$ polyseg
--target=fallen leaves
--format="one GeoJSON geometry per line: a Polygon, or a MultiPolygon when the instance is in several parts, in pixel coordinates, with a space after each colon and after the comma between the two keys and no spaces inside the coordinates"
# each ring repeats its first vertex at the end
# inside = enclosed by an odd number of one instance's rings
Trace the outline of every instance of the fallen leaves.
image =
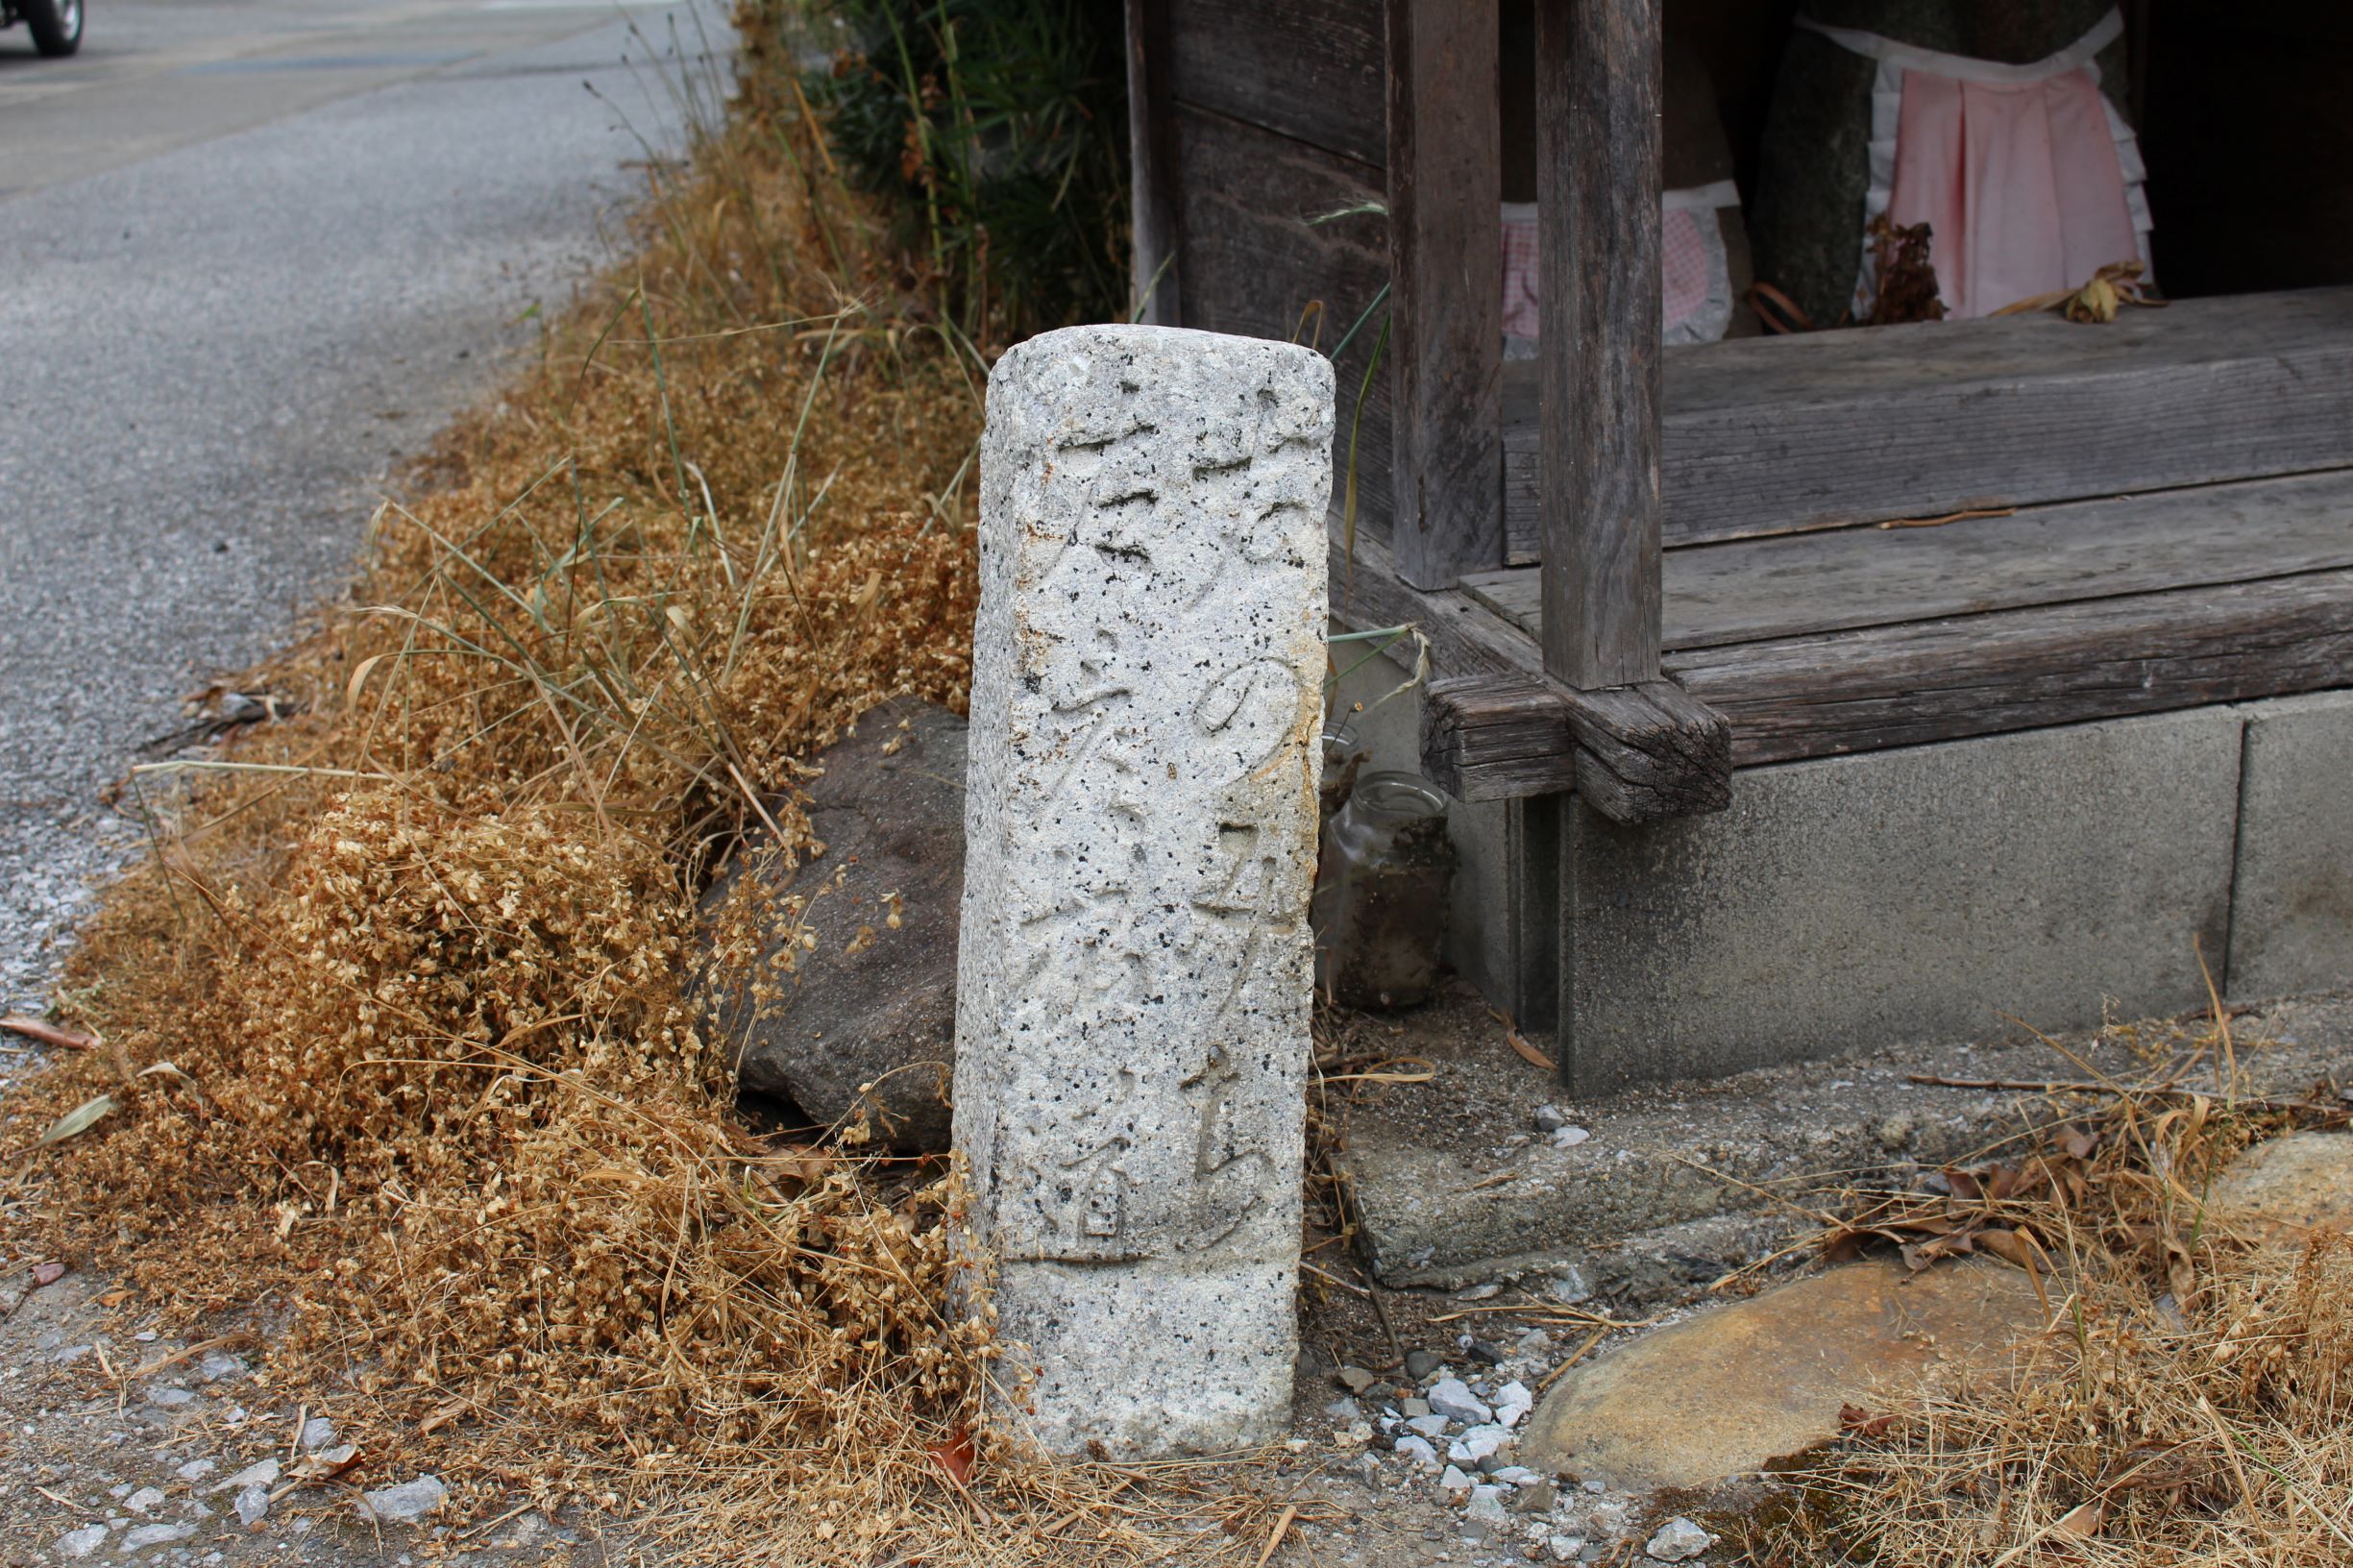
{"type": "Polygon", "coordinates": [[[2152,285],[2143,279],[2144,263],[2136,259],[2103,265],[2081,287],[2052,291],[2021,300],[1993,311],[1995,317],[2029,313],[2055,308],[2069,321],[2087,324],[2106,323],[2115,320],[2123,305],[2160,308],[2169,302],[2152,293],[2152,285]]]}
{"type": "Polygon", "coordinates": [[[99,1095],[85,1102],[57,1119],[37,1141],[36,1147],[51,1146],[78,1135],[95,1124],[117,1108],[117,1100],[110,1093],[99,1095]]]}
{"type": "Polygon", "coordinates": [[[86,1051],[97,1049],[101,1042],[96,1036],[65,1029],[22,1016],[0,1017],[0,1030],[16,1034],[55,1047],[86,1051]]]}

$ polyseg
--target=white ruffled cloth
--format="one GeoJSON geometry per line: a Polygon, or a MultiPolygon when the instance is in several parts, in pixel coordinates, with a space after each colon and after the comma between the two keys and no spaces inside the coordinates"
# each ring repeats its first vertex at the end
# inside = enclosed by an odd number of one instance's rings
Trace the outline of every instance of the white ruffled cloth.
{"type": "MultiPolygon", "coordinates": [[[[1865,223],[1884,213],[1896,225],[1931,224],[1930,258],[1949,317],[1986,316],[2023,298],[2081,286],[2102,266],[2138,258],[2147,267],[2152,222],[2145,193],[2145,172],[2133,132],[2100,88],[2096,54],[2122,34],[2122,14],[2113,10],[2081,39],[2041,61],[2010,65],[1926,50],[1873,35],[1801,19],[1798,24],[1875,61],[1865,223]]],[[[1865,234],[1855,301],[1857,317],[1867,314],[1875,292],[1870,238],[1865,234]]]]}
{"type": "MultiPolygon", "coordinates": [[[[1716,210],[1740,206],[1735,184],[1726,181],[1704,186],[1665,191],[1662,196],[1662,336],[1667,345],[1721,340],[1730,326],[1733,302],[1728,257],[1716,210]]],[[[1539,291],[1537,266],[1539,229],[1535,203],[1505,203],[1502,208],[1503,233],[1505,353],[1507,358],[1533,358],[1540,331],[1539,291]]]]}

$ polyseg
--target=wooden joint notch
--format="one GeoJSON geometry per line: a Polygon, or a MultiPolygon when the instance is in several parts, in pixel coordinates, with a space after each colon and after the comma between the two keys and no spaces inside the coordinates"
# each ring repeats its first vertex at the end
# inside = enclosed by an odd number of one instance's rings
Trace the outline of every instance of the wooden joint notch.
{"type": "Polygon", "coordinates": [[[1580,691],[1526,675],[1482,674],[1436,680],[1423,693],[1421,736],[1422,763],[1427,776],[1458,799],[1487,801],[1572,790],[1607,817],[1630,824],[1720,811],[1728,806],[1731,767],[1730,727],[1725,717],[1666,678],[1595,691],[1580,691]]]}

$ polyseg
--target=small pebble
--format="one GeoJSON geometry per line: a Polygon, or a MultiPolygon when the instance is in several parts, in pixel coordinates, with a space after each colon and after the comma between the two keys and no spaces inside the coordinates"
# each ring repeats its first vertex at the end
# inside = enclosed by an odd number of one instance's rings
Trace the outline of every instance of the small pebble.
{"type": "Polygon", "coordinates": [[[170,1544],[188,1539],[196,1533],[198,1527],[193,1523],[142,1525],[126,1532],[117,1555],[128,1555],[150,1547],[170,1544]]]}
{"type": "Polygon", "coordinates": [[[1646,1555],[1659,1562],[1680,1562],[1701,1556],[1715,1544],[1716,1537],[1690,1519],[1677,1515],[1654,1534],[1644,1548],[1646,1555]]]}
{"type": "Polygon", "coordinates": [[[336,1435],[336,1429],[331,1419],[322,1416],[308,1418],[305,1423],[299,1437],[300,1446],[306,1451],[314,1451],[328,1447],[333,1443],[336,1435]]]}
{"type": "Polygon", "coordinates": [[[217,1469],[217,1462],[208,1457],[192,1459],[178,1467],[174,1474],[182,1480],[192,1483],[205,1478],[217,1469]]]}
{"type": "Polygon", "coordinates": [[[1427,1400],[1416,1397],[1403,1399],[1399,1403],[1399,1413],[1409,1419],[1426,1416],[1432,1413],[1427,1400]]]}
{"type": "Polygon", "coordinates": [[[1552,1133],[1551,1141],[1553,1147],[1563,1149],[1576,1146],[1589,1139],[1590,1133],[1582,1127],[1571,1125],[1560,1127],[1552,1133]]]}
{"type": "Polygon", "coordinates": [[[1504,1502],[1504,1488],[1491,1484],[1474,1485],[1465,1511],[1467,1518],[1501,1529],[1507,1526],[1509,1522],[1504,1502]]]}
{"type": "Polygon", "coordinates": [[[1484,1339],[1470,1338],[1464,1348],[1472,1359],[1491,1366],[1500,1364],[1505,1359],[1505,1354],[1501,1348],[1484,1339]]]}
{"type": "Polygon", "coordinates": [[[275,1458],[263,1459],[246,1467],[208,1489],[215,1493],[226,1491],[240,1491],[248,1487],[258,1486],[266,1489],[275,1484],[281,1475],[281,1465],[275,1458]]]}
{"type": "Polygon", "coordinates": [[[1557,1107],[1548,1103],[1537,1107],[1533,1115],[1533,1121],[1539,1131],[1551,1133],[1567,1124],[1569,1119],[1566,1114],[1557,1107]]]}
{"type": "Polygon", "coordinates": [[[1425,1468],[1437,1468],[1439,1461],[1436,1451],[1427,1439],[1417,1434],[1399,1437],[1394,1444],[1394,1451],[1400,1458],[1418,1464],[1425,1468]]]}
{"type": "Polygon", "coordinates": [[[210,1383],[245,1376],[249,1370],[247,1362],[241,1358],[226,1352],[216,1350],[206,1354],[199,1363],[199,1371],[210,1383]]]}
{"type": "Polygon", "coordinates": [[[1353,1395],[1361,1395],[1378,1381],[1372,1373],[1355,1366],[1340,1366],[1336,1375],[1338,1381],[1353,1395]]]}
{"type": "Polygon", "coordinates": [[[1473,1483],[1469,1476],[1454,1465],[1449,1464],[1444,1470],[1439,1480],[1440,1488],[1451,1494],[1462,1494],[1468,1492],[1473,1483]]]}
{"type": "Polygon", "coordinates": [[[152,1388],[149,1393],[148,1402],[159,1409],[169,1410],[185,1407],[199,1397],[193,1392],[184,1388],[167,1386],[152,1388]]]}
{"type": "Polygon", "coordinates": [[[1576,1559],[1582,1551],[1585,1544],[1582,1537],[1556,1533],[1549,1538],[1546,1547],[1555,1562],[1563,1563],[1576,1559]]]}
{"type": "Polygon", "coordinates": [[[160,1489],[151,1486],[143,1486],[133,1492],[124,1501],[124,1507],[135,1512],[147,1513],[165,1501],[165,1495],[160,1489]]]}
{"type": "Polygon", "coordinates": [[[1432,1386],[1428,1395],[1429,1404],[1434,1413],[1474,1425],[1487,1425],[1493,1418],[1491,1408],[1476,1397],[1465,1384],[1456,1378],[1443,1378],[1432,1386]]]}
{"type": "Polygon", "coordinates": [[[60,1556],[68,1558],[79,1558],[87,1556],[103,1543],[110,1531],[106,1524],[93,1524],[62,1533],[54,1543],[54,1548],[60,1556]]]}
{"type": "Polygon", "coordinates": [[[1444,1416],[1434,1413],[1409,1418],[1404,1424],[1410,1430],[1425,1438],[1435,1439],[1444,1434],[1448,1422],[1444,1416]]]}
{"type": "Polygon", "coordinates": [[[439,1508],[448,1496],[447,1489],[437,1477],[427,1475],[405,1482],[363,1494],[368,1507],[379,1519],[404,1522],[417,1520],[439,1508]]]}
{"type": "Polygon", "coordinates": [[[270,1508],[270,1494],[266,1488],[257,1485],[247,1487],[238,1492],[234,1501],[234,1509],[241,1523],[250,1528],[268,1515],[270,1508]]]}
{"type": "Polygon", "coordinates": [[[1417,1349],[1408,1353],[1405,1364],[1408,1376],[1418,1383],[1439,1370],[1443,1363],[1439,1357],[1427,1350],[1417,1349]]]}

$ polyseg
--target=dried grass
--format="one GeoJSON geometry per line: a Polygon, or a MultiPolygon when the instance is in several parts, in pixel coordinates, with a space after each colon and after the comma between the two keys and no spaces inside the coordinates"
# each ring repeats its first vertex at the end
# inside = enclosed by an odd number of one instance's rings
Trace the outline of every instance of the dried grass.
{"type": "Polygon", "coordinates": [[[206,765],[134,779],[157,832],[152,858],[111,891],[72,963],[66,1011],[106,1043],[60,1060],[5,1131],[16,1183],[6,1224],[43,1251],[121,1272],[164,1318],[195,1333],[209,1314],[249,1308],[273,1325],[268,1377],[288,1395],[332,1409],[363,1446],[366,1485],[435,1468],[476,1517],[527,1500],[626,1509],[665,1558],[867,1563],[1209,1558],[1262,1541],[1273,1504],[1186,1471],[1041,1465],[970,1439],[993,1352],[987,1325],[945,1305],[971,1292],[954,1173],[761,1141],[735,1117],[728,1066],[688,996],[698,891],[754,819],[786,858],[810,847],[791,789],[809,755],[886,695],[964,703],[975,587],[968,515],[979,356],[901,300],[873,218],[840,188],[793,92],[777,15],[752,9],[744,94],[684,172],[656,169],[637,264],[599,285],[499,404],[457,426],[409,497],[381,512],[356,600],[249,686],[288,694],[302,717],[251,729],[206,765]],[[28,1148],[56,1115],[105,1092],[119,1108],[51,1149],[28,1148]]]}
{"type": "MultiPolygon", "coordinates": [[[[2353,1237],[2322,1234],[2301,1246],[2230,1231],[2206,1207],[2212,1180],[2243,1146],[2296,1125],[2345,1120],[2319,1103],[2249,1102],[2182,1090],[2178,1066],[2156,1089],[2118,1085],[2099,1109],[2063,1124],[2021,1158],[1940,1173],[1927,1189],[1856,1194],[1851,1223],[1823,1238],[1836,1252],[1870,1235],[1898,1240],[1914,1268],[1970,1250],[1994,1253],[2034,1271],[2048,1305],[2046,1332],[2016,1348],[2002,1373],[1849,1416],[1849,1440],[1781,1476],[1802,1491],[1803,1506],[1774,1510],[1747,1544],[1755,1564],[1874,1563],[1883,1568],[1995,1568],[2052,1562],[2127,1568],[2252,1565],[2297,1568],[2353,1561],[2353,1237]]],[[[2198,1042],[2205,1052],[2232,1049],[2226,1024],[2198,1042]]]]}

